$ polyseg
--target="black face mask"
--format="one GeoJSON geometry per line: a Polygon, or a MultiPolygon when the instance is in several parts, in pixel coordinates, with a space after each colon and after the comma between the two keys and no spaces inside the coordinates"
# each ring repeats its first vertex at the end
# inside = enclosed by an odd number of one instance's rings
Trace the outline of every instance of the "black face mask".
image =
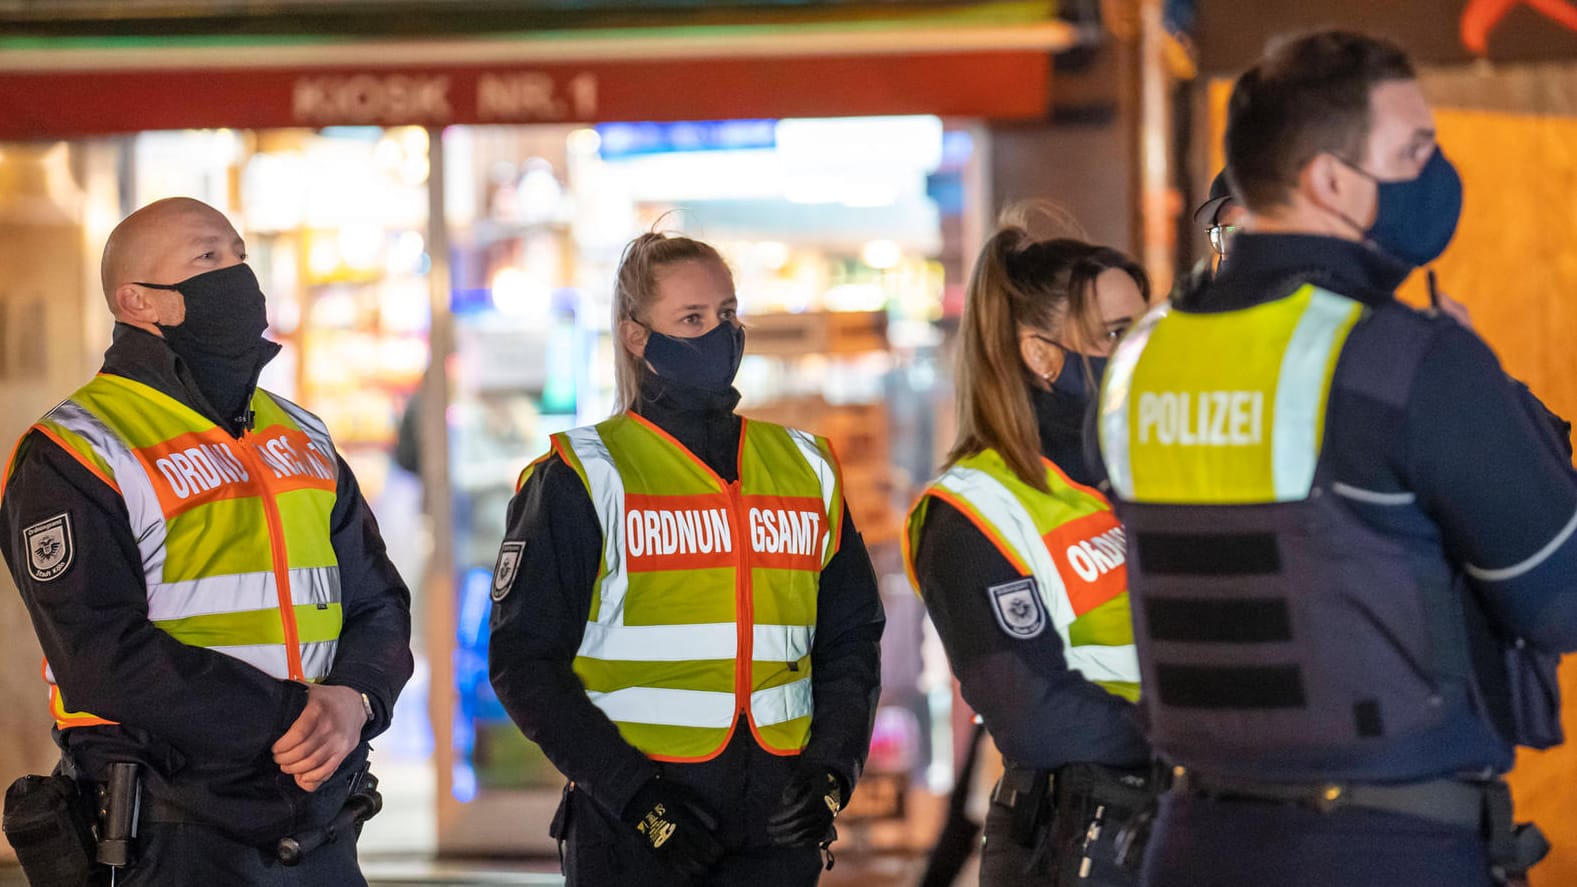
{"type": "Polygon", "coordinates": [[[246,410],[267,343],[261,336],[267,327],[266,301],[253,270],[244,263],[226,268],[203,273],[174,284],[135,282],[139,286],[182,293],[185,304],[185,318],[179,325],[156,324],[171,349],[187,364],[203,394],[224,417],[240,417],[246,410]]]}
{"type": "Polygon", "coordinates": [[[705,391],[726,391],[732,384],[744,352],[744,328],[725,321],[706,334],[692,338],[669,336],[651,330],[643,356],[657,376],[705,391]]]}

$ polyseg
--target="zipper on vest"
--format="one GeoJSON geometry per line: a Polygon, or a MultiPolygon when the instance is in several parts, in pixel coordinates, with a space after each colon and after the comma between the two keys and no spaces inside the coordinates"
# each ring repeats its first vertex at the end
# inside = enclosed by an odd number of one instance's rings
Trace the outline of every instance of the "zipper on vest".
{"type": "Polygon", "coordinates": [[[269,470],[258,455],[253,441],[255,436],[250,428],[243,433],[241,449],[249,461],[256,478],[265,515],[276,583],[276,593],[283,633],[290,680],[305,681],[301,655],[298,627],[295,615],[289,576],[288,554],[285,548],[282,518],[271,486],[268,482],[269,470]]]}
{"type": "Polygon", "coordinates": [[[736,572],[736,625],[738,636],[736,659],[736,706],[739,714],[753,725],[750,713],[751,680],[753,663],[753,626],[754,622],[750,575],[750,547],[745,520],[741,482],[736,480],[728,488],[736,529],[736,543],[739,549],[736,572]]]}

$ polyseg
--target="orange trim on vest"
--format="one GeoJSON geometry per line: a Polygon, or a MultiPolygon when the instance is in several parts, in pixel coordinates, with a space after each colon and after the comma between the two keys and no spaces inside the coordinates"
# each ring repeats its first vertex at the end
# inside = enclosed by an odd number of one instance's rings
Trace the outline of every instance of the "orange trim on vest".
{"type": "MultiPolygon", "coordinates": [[[[632,412],[627,414],[630,418],[660,437],[670,444],[713,479],[720,491],[727,491],[730,485],[722,480],[715,471],[683,444],[663,429],[644,417],[632,412]]],[[[741,422],[740,449],[736,461],[736,473],[742,468],[745,423],[742,417],[741,422]]]]}
{"type": "Polygon", "coordinates": [[[1072,480],[1055,462],[1042,456],[1042,460],[1046,466],[1058,476],[1060,480],[1070,487],[1099,499],[1103,503],[1110,509],[1110,501],[1107,496],[1094,487],[1088,486],[1072,480]]]}
{"type": "MultiPolygon", "coordinates": [[[[914,560],[914,545],[907,518],[900,540],[901,555],[906,575],[915,594],[923,600],[914,560]]],[[[911,515],[924,499],[928,497],[930,493],[921,493],[903,514],[911,515]]],[[[916,529],[923,530],[923,521],[921,527],[916,529]]]]}
{"type": "Polygon", "coordinates": [[[999,551],[1022,576],[1031,576],[1032,572],[1006,542],[1000,538],[994,528],[975,512],[974,508],[963,499],[944,489],[939,488],[926,491],[927,495],[931,495],[951,505],[968,519],[999,551]]]}
{"type": "MultiPolygon", "coordinates": [[[[526,466],[517,477],[515,488],[517,495],[523,488],[526,481],[536,468],[550,459],[556,453],[563,459],[563,454],[559,449],[557,437],[553,435],[550,439],[550,450],[526,466]]],[[[570,464],[566,461],[566,465],[570,464]]]]}
{"type": "Polygon", "coordinates": [[[299,636],[290,584],[288,555],[285,547],[282,517],[279,510],[271,471],[267,470],[254,440],[256,435],[249,429],[243,435],[241,448],[253,467],[268,529],[280,616],[290,680],[305,681],[304,670],[301,659],[299,636]]]}
{"type": "Polygon", "coordinates": [[[71,456],[118,494],[123,495],[121,490],[115,480],[104,473],[98,466],[81,454],[51,430],[41,425],[34,425],[34,429],[39,431],[51,440],[66,453],[71,456]]]}

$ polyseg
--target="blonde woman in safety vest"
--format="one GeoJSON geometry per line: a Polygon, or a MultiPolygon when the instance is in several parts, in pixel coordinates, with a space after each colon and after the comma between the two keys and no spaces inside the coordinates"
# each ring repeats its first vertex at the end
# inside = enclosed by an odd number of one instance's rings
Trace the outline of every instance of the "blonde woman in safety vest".
{"type": "Polygon", "coordinates": [[[1108,352],[1146,307],[1149,284],[1140,266],[1116,250],[1069,239],[1034,239],[1025,228],[1008,223],[983,248],[967,292],[958,375],[959,432],[943,473],[926,489],[908,517],[906,562],[936,626],[965,699],[984,719],[1007,763],[986,818],[982,885],[1057,884],[1123,885],[1135,879],[1114,862],[1114,841],[1123,823],[1149,803],[1149,749],[1134,715],[1139,677],[1127,600],[1124,535],[1105,496],[1087,484],[1085,416],[1108,352]]]}
{"type": "Polygon", "coordinates": [[[866,756],[879,686],[879,640],[884,622],[871,563],[844,504],[837,461],[824,438],[738,416],[732,382],[745,346],[731,273],[714,248],[689,238],[650,233],[629,244],[618,271],[614,305],[618,411],[605,422],[552,436],[552,449],[522,474],[495,571],[490,662],[493,687],[514,720],[570,781],[551,832],[560,839],[569,887],[668,885],[811,885],[817,882],[835,818],[858,778],[866,756]]]}
{"type": "MultiPolygon", "coordinates": [[[[47,658],[42,670],[62,761],[54,787],[74,778],[84,824],[98,814],[99,859],[117,867],[113,876],[77,841],[39,839],[58,830],[24,827],[42,811],[21,801],[6,811],[6,833],[32,883],[334,887],[365,885],[356,857],[356,835],[347,830],[286,866],[276,851],[284,838],[318,835],[366,802],[368,741],[388,728],[398,694],[411,674],[409,593],[388,558],[360,487],[318,417],[257,385],[259,372],[281,349],[266,339],[266,301],[239,235],[223,214],[197,200],[170,197],[127,216],[109,235],[102,259],[103,291],[116,323],[100,372],[36,422],[19,441],[5,472],[0,545],[47,658]],[[118,827],[100,810],[128,810],[118,827]]],[[[70,822],[62,793],[61,800],[52,823],[70,822]]]]}

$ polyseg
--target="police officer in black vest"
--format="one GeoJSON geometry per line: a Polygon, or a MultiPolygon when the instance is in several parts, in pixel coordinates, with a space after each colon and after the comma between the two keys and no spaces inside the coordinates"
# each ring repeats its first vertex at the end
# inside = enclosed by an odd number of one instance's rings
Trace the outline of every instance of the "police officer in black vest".
{"type": "Polygon", "coordinates": [[[1510,884],[1547,849],[1535,829],[1514,826],[1504,775],[1517,745],[1544,747],[1561,741],[1554,668],[1559,653],[1577,648],[1577,487],[1569,444],[1526,390],[1508,380],[1490,348],[1451,315],[1405,308],[1393,292],[1410,272],[1435,260],[1451,239],[1461,210],[1462,182],[1437,143],[1433,118],[1407,56],[1392,44],[1351,33],[1324,32],[1283,43],[1237,82],[1229,107],[1227,159],[1234,192],[1251,214],[1221,273],[1174,306],[1147,314],[1112,357],[1099,414],[1102,456],[1120,516],[1129,530],[1129,574],[1151,740],[1176,767],[1177,783],[1162,805],[1145,863],[1144,882],[1154,887],[1510,884]]]}

